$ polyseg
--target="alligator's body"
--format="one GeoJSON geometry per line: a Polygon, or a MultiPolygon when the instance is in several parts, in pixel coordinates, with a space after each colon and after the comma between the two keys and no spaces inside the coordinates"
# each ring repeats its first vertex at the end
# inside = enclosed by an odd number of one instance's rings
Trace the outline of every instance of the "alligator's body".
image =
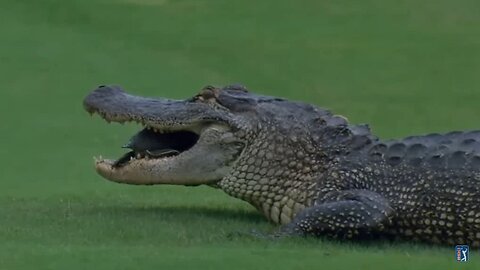
{"type": "Polygon", "coordinates": [[[90,94],[84,102],[87,111],[101,114],[107,120],[120,122],[136,120],[158,132],[144,130],[128,145],[134,150],[118,161],[100,160],[96,165],[100,174],[112,181],[135,184],[181,184],[188,185],[207,184],[221,189],[233,196],[249,202],[273,222],[282,224],[281,234],[324,235],[339,238],[365,239],[386,236],[443,244],[466,244],[480,248],[480,131],[433,134],[383,142],[376,138],[365,125],[349,125],[344,118],[332,115],[329,111],[307,104],[251,94],[238,85],[219,89],[209,87],[193,98],[184,101],[158,100],[129,96],[116,87],[101,87],[90,94]]]}

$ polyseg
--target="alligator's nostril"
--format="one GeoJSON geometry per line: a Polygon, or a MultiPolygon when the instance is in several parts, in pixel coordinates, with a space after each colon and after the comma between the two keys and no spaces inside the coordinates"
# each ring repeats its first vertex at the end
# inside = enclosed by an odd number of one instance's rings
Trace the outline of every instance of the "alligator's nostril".
{"type": "Polygon", "coordinates": [[[98,88],[102,88],[106,87],[106,85],[99,85],[98,88]]]}

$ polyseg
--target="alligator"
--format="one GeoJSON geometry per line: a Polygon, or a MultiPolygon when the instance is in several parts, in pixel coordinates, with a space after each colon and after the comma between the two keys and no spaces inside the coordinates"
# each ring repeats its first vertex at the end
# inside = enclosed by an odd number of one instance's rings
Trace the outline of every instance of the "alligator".
{"type": "Polygon", "coordinates": [[[248,202],[260,211],[270,221],[279,225],[278,235],[311,236],[331,238],[341,241],[357,241],[379,238],[444,245],[467,244],[474,248],[480,248],[480,130],[416,136],[393,140],[382,140],[373,134],[367,124],[350,125],[346,118],[314,105],[250,93],[243,85],[232,85],[221,88],[208,86],[191,98],[180,100],[140,97],[127,94],[120,86],[99,86],[85,97],[83,104],[88,113],[99,115],[108,122],[136,122],[145,127],[123,147],[131,150],[117,160],[95,159],[96,171],[105,178],[115,182],[140,185],[167,184],[192,186],[205,185],[220,189],[232,196],[248,202]]]}

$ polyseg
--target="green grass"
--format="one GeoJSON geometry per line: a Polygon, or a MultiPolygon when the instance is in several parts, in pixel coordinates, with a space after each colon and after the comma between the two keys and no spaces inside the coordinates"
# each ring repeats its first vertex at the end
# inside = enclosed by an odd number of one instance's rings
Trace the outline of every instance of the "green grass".
{"type": "Polygon", "coordinates": [[[310,239],[290,239],[275,241],[244,236],[250,230],[270,231],[274,228],[248,205],[210,188],[165,187],[138,187],[109,183],[95,174],[91,157],[100,154],[116,156],[123,152],[119,147],[137,130],[136,126],[107,125],[97,118],[90,118],[82,109],[81,102],[86,93],[99,84],[117,83],[138,94],[182,98],[191,96],[204,85],[242,82],[257,92],[311,102],[329,108],[348,117],[354,123],[369,122],[375,133],[388,138],[420,133],[480,128],[480,3],[474,0],[328,1],[121,0],[51,1],[1,0],[0,7],[0,110],[2,126],[0,134],[0,269],[321,269],[480,269],[479,252],[473,252],[469,263],[462,265],[454,263],[452,248],[402,244],[375,243],[367,246],[310,239]]]}

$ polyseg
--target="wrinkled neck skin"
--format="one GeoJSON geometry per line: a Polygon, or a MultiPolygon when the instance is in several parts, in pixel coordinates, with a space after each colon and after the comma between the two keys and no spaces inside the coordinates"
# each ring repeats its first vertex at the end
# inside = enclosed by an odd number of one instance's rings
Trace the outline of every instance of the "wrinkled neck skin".
{"type": "MultiPolygon", "coordinates": [[[[263,213],[271,222],[284,224],[289,223],[298,212],[313,204],[319,193],[318,187],[327,168],[331,168],[337,160],[329,159],[333,156],[339,157],[342,152],[347,153],[355,136],[351,133],[356,133],[362,138],[369,133],[367,127],[352,127],[347,125],[345,119],[331,115],[322,111],[308,115],[295,110],[284,113],[268,110],[268,104],[266,110],[257,114],[265,116],[259,119],[251,138],[245,139],[248,143],[242,154],[235,163],[230,173],[215,185],[230,195],[249,202],[263,213]]],[[[307,106],[308,111],[316,110],[313,107],[307,106]]],[[[359,140],[358,144],[364,143],[359,140]]]]}

